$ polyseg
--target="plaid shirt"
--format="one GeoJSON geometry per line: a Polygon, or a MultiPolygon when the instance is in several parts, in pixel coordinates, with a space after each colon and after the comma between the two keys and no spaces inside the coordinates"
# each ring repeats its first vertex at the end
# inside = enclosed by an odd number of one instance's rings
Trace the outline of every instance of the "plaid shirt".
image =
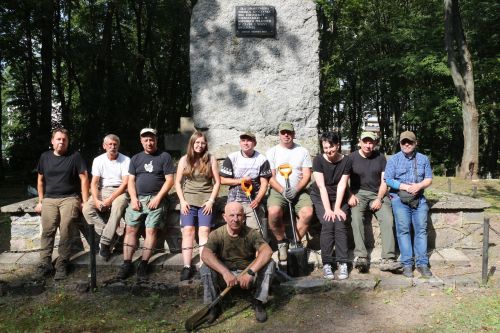
{"type": "Polygon", "coordinates": [[[401,151],[391,157],[387,163],[385,170],[384,178],[388,186],[393,190],[398,190],[401,184],[419,183],[425,179],[432,178],[432,171],[428,157],[418,152],[409,157],[408,157],[401,151]],[[415,179],[415,159],[416,157],[417,173],[417,179],[415,179]]]}

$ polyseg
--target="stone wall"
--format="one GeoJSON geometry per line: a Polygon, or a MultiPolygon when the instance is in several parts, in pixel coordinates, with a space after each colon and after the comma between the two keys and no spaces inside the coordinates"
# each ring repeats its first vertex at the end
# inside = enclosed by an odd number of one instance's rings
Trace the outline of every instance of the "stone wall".
{"type": "Polygon", "coordinates": [[[294,123],[298,142],[307,147],[312,155],[318,151],[317,130],[319,103],[319,36],[315,1],[309,0],[276,0],[271,2],[258,0],[198,0],[193,10],[190,37],[190,60],[193,118],[196,128],[208,131],[209,149],[218,158],[226,157],[228,153],[239,149],[238,142],[240,133],[249,129],[256,133],[259,151],[263,152],[277,143],[277,129],[280,122],[287,121],[294,123]],[[238,38],[235,34],[235,5],[271,5],[275,7],[277,19],[277,33],[275,38],[238,38]]]}

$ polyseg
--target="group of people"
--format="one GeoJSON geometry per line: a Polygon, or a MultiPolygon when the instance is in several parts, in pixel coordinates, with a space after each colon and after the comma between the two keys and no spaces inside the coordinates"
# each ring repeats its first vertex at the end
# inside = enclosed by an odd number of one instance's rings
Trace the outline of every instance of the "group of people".
{"type": "MultiPolygon", "coordinates": [[[[105,153],[93,159],[90,186],[86,163],[78,152],[69,150],[69,132],[64,129],[53,130],[51,142],[53,149],[42,154],[37,168],[39,201],[35,209],[42,215],[41,258],[36,275],[43,277],[54,272],[51,259],[57,227],[60,231],[59,257],[56,262],[54,280],[64,279],[68,273],[72,224],[82,210],[87,223],[94,225],[100,240],[99,255],[106,260],[110,258],[117,228],[123,215],[126,223],[123,245],[123,263],[116,277],[124,280],[134,274],[133,255],[137,248],[139,234],[144,226],[144,240],[141,259],[136,274],[139,281],[147,278],[149,261],[156,246],[158,231],[164,227],[167,204],[166,196],[174,186],[179,199],[183,264],[180,281],[191,279],[196,271],[191,262],[197,227],[201,262],[200,273],[204,286],[204,302],[208,304],[217,297],[220,288],[237,285],[245,289],[256,286],[254,309],[257,321],[262,322],[268,318],[264,308],[275,267],[271,256],[273,252],[267,241],[267,227],[262,225],[266,212],[269,229],[276,240],[279,261],[286,261],[289,244],[285,231],[284,214],[290,204],[296,216],[296,237],[299,241],[306,237],[314,212],[321,223],[320,243],[324,277],[332,280],[338,267],[337,279],[348,279],[348,219],[350,215],[355,248],[355,267],[361,272],[368,272],[370,260],[365,244],[364,225],[367,213],[374,214],[380,224],[382,243],[381,270],[399,272],[412,278],[414,264],[422,276],[430,277],[427,252],[427,219],[428,207],[422,191],[432,183],[432,172],[428,158],[416,151],[417,141],[414,133],[407,131],[400,135],[401,151],[388,160],[376,150],[377,138],[374,132],[362,132],[358,150],[346,156],[341,153],[339,136],[335,133],[324,133],[320,139],[323,152],[312,159],[307,149],[294,142],[295,130],[292,123],[284,122],[279,125],[279,143],[263,155],[255,150],[257,143],[256,136],[248,130],[239,136],[240,150],[227,156],[220,169],[214,156],[209,153],[207,138],[202,132],[195,132],[189,140],[186,154],[180,158],[176,171],[170,154],[158,149],[156,130],[146,127],[139,132],[143,151],[130,158],[119,153],[120,139],[111,133],[102,140],[105,153]],[[230,186],[223,216],[226,225],[213,231],[213,207],[221,185],[230,186]],[[393,228],[395,224],[401,259],[397,261],[393,228]],[[280,172],[285,164],[288,169],[287,173],[280,172]],[[413,243],[411,237],[411,225],[414,230],[413,243]]],[[[221,308],[215,307],[211,310],[211,322],[217,318],[221,308]]]]}

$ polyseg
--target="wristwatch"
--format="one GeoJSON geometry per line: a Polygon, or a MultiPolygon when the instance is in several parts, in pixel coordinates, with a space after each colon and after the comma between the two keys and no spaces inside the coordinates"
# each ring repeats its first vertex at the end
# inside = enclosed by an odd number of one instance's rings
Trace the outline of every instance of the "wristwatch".
{"type": "Polygon", "coordinates": [[[251,269],[250,268],[247,270],[247,274],[249,274],[251,276],[255,277],[256,273],[251,269]]]}

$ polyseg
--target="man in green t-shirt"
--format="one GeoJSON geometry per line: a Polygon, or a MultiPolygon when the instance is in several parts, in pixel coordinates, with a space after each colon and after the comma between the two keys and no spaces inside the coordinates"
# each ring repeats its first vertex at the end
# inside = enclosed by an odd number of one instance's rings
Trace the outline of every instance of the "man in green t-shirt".
{"type": "MultiPolygon", "coordinates": [[[[272,250],[262,237],[258,231],[245,226],[245,215],[243,206],[238,202],[231,202],[226,205],[223,217],[227,224],[219,228],[210,234],[201,257],[204,264],[199,268],[204,288],[204,303],[209,304],[217,297],[221,288],[238,285],[243,289],[250,289],[255,287],[255,299],[254,306],[255,314],[257,322],[263,322],[267,320],[267,314],[263,306],[267,301],[270,286],[275,269],[275,265],[271,258],[272,250]],[[249,265],[248,271],[240,277],[236,276],[249,265]]],[[[213,323],[222,311],[218,305],[211,309],[208,323],[213,323]]]]}

